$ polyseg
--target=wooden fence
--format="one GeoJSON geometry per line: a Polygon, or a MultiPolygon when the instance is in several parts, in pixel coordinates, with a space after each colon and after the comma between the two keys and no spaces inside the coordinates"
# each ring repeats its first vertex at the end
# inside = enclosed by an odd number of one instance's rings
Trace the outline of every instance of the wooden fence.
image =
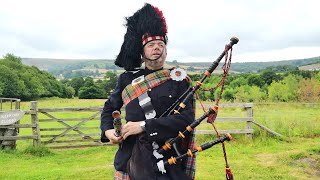
{"type": "MultiPolygon", "coordinates": [[[[25,111],[25,115],[31,115],[31,124],[18,124],[2,126],[1,128],[8,128],[12,127],[17,128],[32,128],[32,135],[20,136],[21,135],[15,136],[0,137],[0,140],[18,140],[33,139],[33,145],[36,146],[43,144],[51,148],[63,148],[84,147],[110,145],[107,143],[100,143],[100,115],[103,108],[38,108],[38,104],[36,101],[32,101],[30,105],[30,110],[25,111]]],[[[246,117],[220,117],[219,115],[215,122],[245,122],[245,128],[236,129],[218,130],[219,133],[242,134],[247,134],[248,138],[252,138],[253,131],[252,127],[253,119],[253,103],[245,103],[243,104],[222,104],[219,106],[219,110],[226,108],[243,108],[246,112],[246,117]]],[[[216,133],[212,130],[197,129],[196,134],[211,134],[216,133]]]]}
{"type": "MultiPolygon", "coordinates": [[[[246,112],[246,117],[220,117],[218,114],[217,120],[216,118],[215,122],[222,122],[226,123],[231,122],[243,122],[246,124],[245,128],[239,129],[233,129],[219,130],[217,131],[221,134],[231,133],[229,134],[247,134],[248,138],[252,139],[253,131],[252,127],[253,119],[253,103],[241,103],[237,104],[220,104],[219,107],[219,112],[220,110],[220,109],[233,108],[240,108],[245,110],[246,112]]],[[[215,134],[215,131],[213,130],[198,130],[197,128],[196,133],[197,134],[215,134]]],[[[204,105],[204,106],[207,110],[209,107],[209,105],[204,105]]]]}
{"type": "Polygon", "coordinates": [[[34,141],[34,145],[43,144],[51,148],[65,148],[82,147],[86,147],[108,145],[108,144],[100,142],[100,115],[103,108],[38,108],[37,102],[31,102],[31,113],[32,124],[36,125],[33,129],[33,136],[37,137],[34,141]]]}

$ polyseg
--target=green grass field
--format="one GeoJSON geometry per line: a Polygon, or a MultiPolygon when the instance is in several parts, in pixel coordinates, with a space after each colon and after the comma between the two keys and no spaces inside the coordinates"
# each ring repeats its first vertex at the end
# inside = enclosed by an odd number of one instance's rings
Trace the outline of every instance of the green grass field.
{"type": "MultiPolygon", "coordinates": [[[[287,137],[287,141],[280,140],[267,133],[254,125],[254,136],[253,140],[249,140],[245,135],[234,135],[234,140],[226,143],[229,164],[234,175],[235,179],[320,179],[320,104],[280,103],[276,104],[254,104],[254,120],[287,137]]],[[[118,146],[110,146],[86,148],[62,149],[49,149],[45,147],[32,148],[32,140],[19,140],[17,143],[17,150],[11,151],[6,150],[0,151],[0,179],[113,179],[113,158],[118,146]]],[[[197,154],[197,166],[196,179],[206,180],[211,179],[225,179],[225,167],[221,145],[217,145],[212,148],[197,154]]],[[[102,107],[104,100],[52,99],[38,100],[39,108],[68,107],[102,107]]],[[[245,112],[240,109],[220,109],[219,113],[219,117],[234,117],[245,116],[245,112]]],[[[223,129],[244,127],[246,123],[232,123],[216,122],[217,129],[223,129]]],[[[215,136],[207,135],[197,135],[197,145],[216,138],[215,136]]],[[[23,102],[20,109],[27,110],[30,108],[30,102],[23,102]]],[[[20,134],[24,135],[31,134],[31,129],[21,129],[20,134]]],[[[198,129],[210,129],[211,125],[203,124],[198,129]]],[[[20,121],[25,122],[30,122],[30,116],[26,116],[20,121]]],[[[72,114],[67,113],[60,116],[72,117],[72,114]]],[[[201,114],[200,109],[196,111],[201,114]]]]}

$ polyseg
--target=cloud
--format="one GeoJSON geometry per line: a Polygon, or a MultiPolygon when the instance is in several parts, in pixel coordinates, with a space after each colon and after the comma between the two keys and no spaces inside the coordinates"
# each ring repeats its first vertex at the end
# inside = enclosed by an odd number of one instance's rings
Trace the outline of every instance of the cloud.
{"type": "MultiPolygon", "coordinates": [[[[234,58],[238,61],[259,61],[271,59],[280,60],[306,56],[305,58],[320,55],[313,50],[320,47],[320,26],[318,12],[318,1],[312,0],[307,2],[300,0],[295,1],[283,0],[269,0],[255,1],[251,0],[227,1],[154,1],[148,1],[162,10],[167,20],[169,32],[168,60],[188,61],[199,59],[210,61],[219,55],[232,36],[236,36],[240,39],[239,44],[234,46],[234,58]]],[[[88,1],[61,0],[51,1],[40,1],[35,0],[23,1],[12,0],[2,2],[0,9],[0,55],[11,53],[23,57],[70,58],[104,58],[111,59],[115,58],[120,49],[125,31],[124,22],[124,17],[132,15],[135,11],[143,6],[144,1],[138,0],[123,1],[125,0],[111,1],[96,0],[88,1]]]]}

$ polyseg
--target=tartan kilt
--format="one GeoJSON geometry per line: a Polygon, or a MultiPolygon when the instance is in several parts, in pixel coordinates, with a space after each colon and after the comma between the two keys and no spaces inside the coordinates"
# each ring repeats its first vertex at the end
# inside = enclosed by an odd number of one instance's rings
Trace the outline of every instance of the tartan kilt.
{"type": "MultiPolygon", "coordinates": [[[[186,162],[184,166],[185,166],[185,174],[192,178],[193,179],[195,179],[196,163],[196,155],[192,156],[194,157],[189,157],[188,155],[186,162]]],[[[114,176],[114,180],[130,180],[128,173],[120,171],[115,170],[114,176]]],[[[191,150],[196,148],[195,143],[195,131],[193,131],[191,137],[191,138],[188,145],[189,147],[187,148],[191,149],[191,150]]]]}
{"type": "Polygon", "coordinates": [[[120,171],[115,170],[114,176],[114,180],[130,180],[130,178],[128,174],[129,173],[127,173],[120,171]]]}

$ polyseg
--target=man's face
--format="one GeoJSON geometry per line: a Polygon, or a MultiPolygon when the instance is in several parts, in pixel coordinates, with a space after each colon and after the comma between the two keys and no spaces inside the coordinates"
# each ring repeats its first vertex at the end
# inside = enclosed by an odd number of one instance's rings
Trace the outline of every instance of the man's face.
{"type": "Polygon", "coordinates": [[[166,46],[164,42],[160,40],[153,40],[155,41],[148,42],[144,47],[144,56],[145,66],[149,69],[156,70],[162,68],[163,66],[167,55],[166,50],[166,46]],[[147,58],[149,59],[146,59],[147,58]]]}

